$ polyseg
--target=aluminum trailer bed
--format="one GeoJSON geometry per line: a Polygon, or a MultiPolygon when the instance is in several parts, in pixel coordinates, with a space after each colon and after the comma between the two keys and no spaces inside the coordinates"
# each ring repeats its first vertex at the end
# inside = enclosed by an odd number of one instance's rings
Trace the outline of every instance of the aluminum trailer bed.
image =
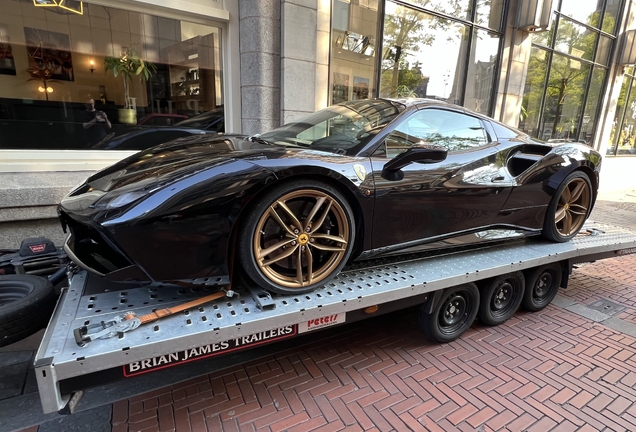
{"type": "Polygon", "coordinates": [[[434,291],[556,262],[563,262],[569,271],[575,263],[587,262],[636,252],[636,232],[612,226],[588,222],[579,236],[567,243],[550,243],[537,238],[503,243],[466,251],[430,257],[404,257],[356,264],[347,268],[332,282],[314,292],[297,296],[275,296],[269,305],[262,303],[256,295],[243,294],[238,297],[221,299],[140,327],[112,338],[96,340],[82,347],[78,346],[73,329],[93,323],[110,320],[126,311],[134,311],[139,315],[201,297],[210,288],[189,288],[167,285],[161,287],[108,285],[83,271],[76,273],[71,280],[70,287],[62,292],[35,359],[35,371],[44,412],[72,411],[81,396],[81,391],[66,392],[64,383],[107,371],[118,380],[164,368],[292,337],[306,332],[354,321],[426,302],[434,291]]]}

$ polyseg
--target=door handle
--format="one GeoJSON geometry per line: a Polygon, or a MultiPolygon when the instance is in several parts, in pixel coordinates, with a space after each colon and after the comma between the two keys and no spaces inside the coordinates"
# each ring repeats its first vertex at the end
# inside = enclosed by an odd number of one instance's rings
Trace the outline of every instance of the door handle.
{"type": "Polygon", "coordinates": [[[505,179],[504,176],[496,176],[491,179],[492,182],[496,182],[503,181],[505,179]]]}

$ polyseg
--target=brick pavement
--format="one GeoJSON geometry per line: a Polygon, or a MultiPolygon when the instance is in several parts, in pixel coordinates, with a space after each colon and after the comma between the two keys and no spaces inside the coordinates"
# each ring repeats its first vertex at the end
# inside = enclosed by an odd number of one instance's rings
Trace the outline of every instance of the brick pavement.
{"type": "Polygon", "coordinates": [[[491,430],[530,431],[607,430],[636,431],[636,344],[636,340],[555,306],[550,306],[539,313],[519,313],[504,325],[492,328],[476,324],[458,341],[441,345],[425,342],[409,316],[393,320],[375,320],[351,334],[315,341],[308,345],[116,403],[113,408],[112,431],[303,431],[374,430],[487,431],[491,430]]]}
{"type": "MultiPolygon", "coordinates": [[[[353,330],[327,338],[318,336],[308,344],[116,403],[112,411],[111,431],[341,431],[538,431],[636,431],[636,339],[551,304],[545,310],[535,313],[518,312],[511,320],[497,327],[486,327],[477,323],[457,341],[442,345],[426,342],[410,314],[391,315],[352,325],[353,330]]],[[[587,306],[599,299],[610,299],[626,307],[617,317],[636,323],[636,254],[586,265],[573,273],[569,288],[559,294],[587,306]]],[[[636,228],[636,216],[629,205],[618,210],[609,203],[601,203],[594,215],[599,220],[617,219],[636,228]]]]}

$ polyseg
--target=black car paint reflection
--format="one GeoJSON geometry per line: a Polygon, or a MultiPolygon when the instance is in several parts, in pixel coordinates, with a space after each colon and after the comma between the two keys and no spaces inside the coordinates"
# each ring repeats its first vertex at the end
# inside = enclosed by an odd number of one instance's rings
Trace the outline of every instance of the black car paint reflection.
{"type": "MultiPolygon", "coordinates": [[[[205,135],[175,141],[141,152],[95,174],[63,200],[60,207],[61,218],[75,236],[79,233],[99,248],[113,249],[119,257],[115,265],[107,259],[93,259],[91,269],[113,280],[168,281],[206,277],[226,280],[233,251],[233,238],[240,237],[243,220],[257,215],[250,214],[251,205],[273,185],[305,178],[318,179],[338,189],[352,208],[356,222],[354,257],[358,259],[469,242],[491,241],[506,232],[511,236],[540,234],[547,207],[561,181],[574,170],[584,170],[597,190],[601,156],[585,145],[570,142],[557,146],[542,143],[485,117],[439,101],[425,100],[403,101],[376,100],[372,101],[355,101],[332,107],[325,125],[309,134],[301,121],[255,138],[238,135],[213,136],[205,135]],[[468,116],[482,126],[473,129],[483,131],[484,142],[477,145],[469,140],[450,146],[444,160],[425,163],[411,162],[399,170],[399,175],[387,175],[387,167],[401,156],[389,154],[387,141],[400,138],[399,129],[408,118],[423,110],[442,110],[468,116]],[[330,120],[337,111],[354,112],[353,121],[337,123],[330,120]],[[320,136],[321,130],[333,130],[333,135],[320,136]]],[[[421,143],[403,141],[404,148],[419,149],[421,143]]],[[[420,131],[430,127],[425,124],[418,124],[420,131]]],[[[426,137],[434,140],[435,132],[426,137]]],[[[83,240],[75,238],[78,246],[83,240]]]]}

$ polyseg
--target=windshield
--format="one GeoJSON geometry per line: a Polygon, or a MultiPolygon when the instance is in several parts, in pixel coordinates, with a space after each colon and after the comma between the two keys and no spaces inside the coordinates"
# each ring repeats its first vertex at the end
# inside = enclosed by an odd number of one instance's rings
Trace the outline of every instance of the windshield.
{"type": "Polygon", "coordinates": [[[358,151],[374,136],[399,115],[405,106],[382,100],[363,100],[347,102],[326,108],[315,113],[298,122],[288,124],[258,137],[278,145],[303,147],[340,154],[353,155],[358,151]]]}

